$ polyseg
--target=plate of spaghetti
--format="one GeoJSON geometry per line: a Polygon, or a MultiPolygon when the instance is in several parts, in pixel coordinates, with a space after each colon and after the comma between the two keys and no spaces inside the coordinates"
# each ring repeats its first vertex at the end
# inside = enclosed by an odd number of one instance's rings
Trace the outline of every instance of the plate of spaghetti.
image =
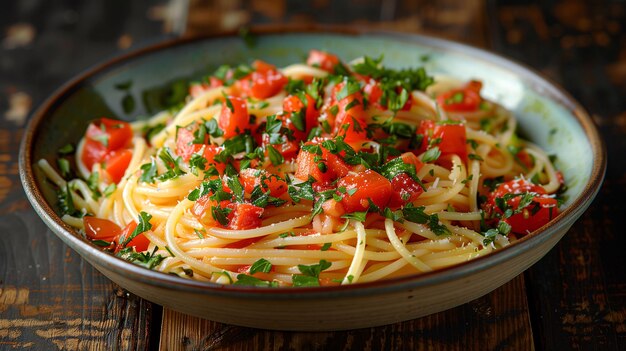
{"type": "Polygon", "coordinates": [[[307,330],[348,329],[405,320],[452,307],[495,289],[537,261],[555,244],[590,203],[599,187],[605,167],[603,148],[586,113],[564,93],[535,74],[511,62],[479,50],[432,38],[385,33],[345,32],[342,33],[261,31],[251,47],[235,35],[181,40],[150,47],[100,65],[64,87],[35,113],[21,150],[21,176],[33,205],[53,231],[108,277],[134,293],[177,310],[228,323],[265,328],[307,330]]]}

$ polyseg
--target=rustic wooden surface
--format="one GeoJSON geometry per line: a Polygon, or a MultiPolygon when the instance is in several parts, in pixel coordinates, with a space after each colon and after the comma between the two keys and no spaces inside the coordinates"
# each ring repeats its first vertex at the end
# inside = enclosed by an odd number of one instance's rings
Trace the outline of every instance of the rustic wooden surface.
{"type": "Polygon", "coordinates": [[[626,4],[622,1],[443,1],[264,1],[218,1],[190,0],[191,11],[185,26],[183,1],[93,1],[87,2],[36,0],[3,4],[0,21],[0,349],[66,350],[145,349],[180,350],[319,349],[427,349],[431,350],[510,349],[566,350],[570,349],[626,350],[626,314],[625,233],[618,220],[626,215],[624,200],[626,196],[626,45],[626,4]],[[454,309],[412,321],[382,327],[343,332],[307,333],[276,332],[230,326],[186,316],[139,299],[115,286],[59,241],[38,218],[23,195],[17,174],[17,149],[28,113],[57,86],[82,69],[117,52],[186,30],[188,34],[236,28],[247,23],[309,22],[366,24],[383,28],[432,34],[479,45],[526,63],[564,86],[591,111],[606,141],[609,159],[606,181],[596,201],[560,243],[547,256],[521,276],[488,295],[454,309]]]}

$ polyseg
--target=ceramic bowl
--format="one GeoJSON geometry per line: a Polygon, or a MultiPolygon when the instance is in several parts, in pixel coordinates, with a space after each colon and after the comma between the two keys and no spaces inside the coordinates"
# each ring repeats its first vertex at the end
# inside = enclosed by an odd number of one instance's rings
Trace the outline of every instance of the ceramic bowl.
{"type": "Polygon", "coordinates": [[[605,151],[597,130],[586,111],[565,92],[536,73],[516,63],[485,51],[449,41],[418,35],[368,31],[364,29],[290,28],[257,30],[256,45],[250,48],[236,34],[168,41],[116,57],[83,73],[59,89],[33,114],[22,142],[20,153],[20,176],[28,198],[39,215],[58,237],[111,280],[133,293],[146,299],[181,312],[225,323],[270,329],[295,330],[339,330],[374,326],[412,319],[454,307],[486,294],[520,274],[546,254],[563,236],[590,204],[600,187],[606,167],[605,151]],[[463,79],[480,78],[484,83],[486,96],[501,103],[518,117],[522,133],[558,158],[557,165],[563,172],[569,188],[562,213],[546,226],[503,249],[469,262],[429,273],[351,286],[271,289],[220,285],[189,280],[145,269],[103,252],[61,221],[57,213],[55,191],[34,164],[41,158],[55,160],[55,150],[69,142],[77,142],[91,119],[103,116],[131,120],[154,113],[168,93],[162,89],[178,79],[203,75],[224,63],[236,64],[258,58],[280,66],[301,61],[312,47],[327,50],[347,60],[366,55],[376,57],[384,53],[386,65],[397,67],[425,66],[429,73],[447,74],[463,79]],[[127,114],[132,106],[121,104],[127,93],[135,101],[133,113],[127,114]],[[115,87],[125,82],[133,82],[127,92],[115,87]]]}

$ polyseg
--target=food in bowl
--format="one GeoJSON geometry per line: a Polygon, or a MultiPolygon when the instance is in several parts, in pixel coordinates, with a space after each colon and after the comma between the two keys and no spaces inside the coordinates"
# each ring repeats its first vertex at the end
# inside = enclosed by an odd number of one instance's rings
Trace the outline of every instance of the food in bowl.
{"type": "Polygon", "coordinates": [[[63,155],[75,154],[75,167],[65,155],[56,160],[56,169],[44,158],[37,163],[58,189],[64,221],[84,233],[96,245],[136,264],[179,276],[225,284],[264,286],[318,286],[360,283],[431,271],[481,257],[545,225],[559,213],[559,196],[565,188],[563,177],[543,150],[518,136],[514,115],[496,103],[482,98],[480,81],[459,82],[449,79],[432,79],[423,68],[396,70],[384,67],[382,58],[364,57],[346,64],[330,53],[312,49],[306,61],[280,69],[259,59],[250,65],[222,66],[214,73],[190,85],[189,95],[177,108],[161,112],[148,120],[129,123],[103,116],[93,121],[76,147],[68,145],[58,152],[63,155]]]}

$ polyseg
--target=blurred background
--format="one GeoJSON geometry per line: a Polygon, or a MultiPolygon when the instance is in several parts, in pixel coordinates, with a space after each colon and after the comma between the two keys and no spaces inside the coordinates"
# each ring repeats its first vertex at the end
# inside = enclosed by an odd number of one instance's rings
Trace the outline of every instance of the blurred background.
{"type": "MultiPolygon", "coordinates": [[[[522,62],[562,85],[591,112],[606,142],[610,160],[606,180],[599,196],[579,224],[543,259],[524,274],[523,291],[527,296],[534,340],[538,349],[578,348],[582,345],[626,345],[626,282],[624,278],[624,230],[617,218],[626,214],[623,198],[626,194],[626,137],[626,1],[622,0],[472,0],[343,0],[133,0],[21,0],[3,1],[0,13],[0,219],[7,222],[15,213],[28,213],[31,219],[35,217],[20,185],[17,161],[18,147],[30,112],[57,88],[80,71],[120,53],[173,37],[200,35],[258,25],[289,23],[353,24],[374,28],[432,35],[471,44],[522,62]]],[[[110,286],[98,273],[81,266],[82,281],[99,283],[85,298],[109,301],[105,307],[94,303],[92,312],[64,311],[75,299],[85,299],[80,292],[66,292],[62,285],[31,291],[31,304],[41,315],[66,318],[76,315],[99,317],[101,313],[143,305],[150,316],[151,307],[110,286]],[[42,310],[47,303],[51,311],[42,310]]],[[[10,244],[20,233],[0,233],[0,313],[6,311],[5,317],[16,313],[2,288],[22,279],[3,258],[12,251],[10,244]]],[[[65,252],[64,262],[79,262],[79,258],[55,238],[50,240],[49,257],[65,252]]],[[[154,323],[145,324],[140,313],[136,319],[119,323],[134,323],[147,329],[159,327],[159,306],[154,308],[154,323]]],[[[24,275],[33,286],[39,286],[39,277],[24,268],[24,275]]],[[[488,323],[497,324],[500,317],[487,313],[488,323]]],[[[33,311],[19,309],[21,316],[34,316],[33,311]]],[[[0,349],[7,334],[0,327],[0,349]]],[[[36,336],[24,334],[22,340],[40,340],[36,336]]]]}

